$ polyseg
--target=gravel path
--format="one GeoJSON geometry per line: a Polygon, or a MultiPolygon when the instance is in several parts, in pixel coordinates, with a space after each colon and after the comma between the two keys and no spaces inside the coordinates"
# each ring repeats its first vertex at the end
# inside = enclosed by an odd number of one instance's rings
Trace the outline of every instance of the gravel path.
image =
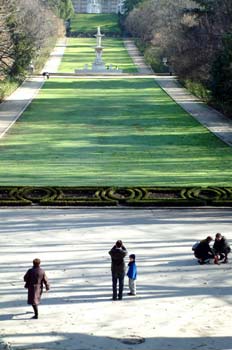
{"type": "MultiPolygon", "coordinates": [[[[44,83],[44,78],[42,75],[37,77],[29,77],[23,82],[21,86],[17,89],[8,97],[0,105],[0,138],[4,136],[5,134],[21,115],[31,102],[36,96],[44,83]]],[[[57,72],[58,67],[64,52],[65,48],[65,40],[59,40],[56,46],[50,56],[42,71],[53,72],[57,72]]]]}

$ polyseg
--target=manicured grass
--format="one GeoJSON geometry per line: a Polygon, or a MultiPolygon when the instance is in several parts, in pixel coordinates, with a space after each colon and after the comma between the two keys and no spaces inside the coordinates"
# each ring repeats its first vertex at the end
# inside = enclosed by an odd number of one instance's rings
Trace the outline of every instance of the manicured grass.
{"type": "MultiPolygon", "coordinates": [[[[92,38],[69,38],[67,42],[67,47],[60,66],[59,68],[59,72],[64,73],[74,73],[75,69],[83,69],[85,64],[88,64],[90,69],[95,57],[95,53],[94,48],[96,45],[96,39],[92,38]]],[[[117,65],[119,69],[123,69],[123,72],[132,73],[137,71],[137,70],[123,43],[122,39],[113,39],[106,38],[102,40],[103,47],[104,45],[103,58],[104,62],[108,65],[112,64],[114,68],[117,65]]]]}
{"type": "Polygon", "coordinates": [[[232,186],[232,150],[199,124],[171,100],[155,83],[152,79],[133,79],[90,80],[54,79],[48,80],[38,96],[15,125],[4,138],[0,140],[0,185],[66,185],[71,186],[108,185],[127,186],[160,185],[167,186],[184,185],[205,186],[209,185],[232,186]]]}
{"type": "Polygon", "coordinates": [[[121,30],[119,26],[119,18],[117,14],[75,14],[73,18],[71,20],[71,31],[76,33],[79,34],[85,34],[83,33],[90,35],[95,34],[97,30],[98,25],[99,26],[101,27],[101,31],[105,34],[115,35],[119,35],[121,34],[121,30]]]}

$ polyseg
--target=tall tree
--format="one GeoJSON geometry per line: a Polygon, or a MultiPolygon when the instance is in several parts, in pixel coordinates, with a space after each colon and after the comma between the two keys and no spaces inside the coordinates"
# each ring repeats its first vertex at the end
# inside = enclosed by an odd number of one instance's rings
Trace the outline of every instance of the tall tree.
{"type": "Polygon", "coordinates": [[[223,105],[231,105],[231,66],[231,47],[232,43],[230,39],[232,35],[232,0],[194,0],[190,1],[174,0],[145,0],[130,12],[126,22],[127,29],[136,37],[138,37],[150,47],[157,48],[157,50],[150,50],[150,53],[156,55],[165,55],[180,78],[203,84],[207,89],[211,88],[215,98],[221,100],[223,105]]]}
{"type": "Polygon", "coordinates": [[[72,0],[45,0],[45,2],[51,6],[59,17],[65,20],[66,20],[72,17],[74,13],[74,9],[73,5],[72,0]]]}
{"type": "Polygon", "coordinates": [[[12,76],[17,76],[22,75],[32,59],[40,53],[40,49],[50,44],[49,42],[52,37],[57,37],[58,30],[61,24],[55,15],[43,0],[0,0],[0,31],[1,35],[0,48],[0,73],[2,77],[8,74],[12,76]]]}
{"type": "Polygon", "coordinates": [[[12,15],[14,11],[14,7],[13,7],[11,2],[7,0],[0,0],[0,38],[1,36],[0,45],[0,77],[4,76],[8,72],[11,67],[13,63],[12,55],[13,51],[13,43],[8,25],[9,22],[12,15]]]}

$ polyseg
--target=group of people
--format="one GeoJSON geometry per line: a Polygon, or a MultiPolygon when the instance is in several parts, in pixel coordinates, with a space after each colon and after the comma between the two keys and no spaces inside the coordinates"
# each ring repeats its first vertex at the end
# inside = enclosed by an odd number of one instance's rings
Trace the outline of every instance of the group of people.
{"type": "Polygon", "coordinates": [[[192,248],[193,251],[195,256],[198,260],[199,264],[206,264],[210,262],[210,260],[213,260],[215,264],[220,264],[220,262],[224,263],[228,263],[228,255],[231,251],[230,245],[229,244],[227,240],[221,233],[216,233],[215,238],[213,246],[209,245],[213,243],[213,239],[210,235],[205,239],[199,242],[196,242],[192,248]]]}
{"type": "MultiPolygon", "coordinates": [[[[197,243],[192,247],[195,256],[200,264],[208,263],[212,258],[215,264],[219,264],[219,262],[226,263],[228,262],[228,254],[230,253],[231,249],[226,238],[217,232],[214,243],[212,248],[210,245],[214,239],[210,236],[205,239],[197,243]]],[[[25,286],[28,290],[28,304],[32,305],[34,312],[33,318],[38,319],[38,308],[43,290],[44,285],[47,291],[51,288],[50,287],[45,271],[40,266],[41,262],[40,259],[34,259],[32,268],[28,270],[24,277],[25,286]]],[[[123,298],[124,281],[126,272],[125,258],[127,254],[127,250],[120,239],[118,240],[109,252],[111,259],[112,285],[113,292],[112,299],[115,300],[122,300],[123,298]]],[[[129,260],[127,274],[129,281],[129,296],[136,296],[136,291],[137,267],[136,268],[135,254],[129,254],[129,260]]]]}
{"type": "MultiPolygon", "coordinates": [[[[47,292],[50,288],[50,286],[45,272],[40,266],[41,262],[38,258],[33,260],[33,267],[29,269],[26,273],[24,277],[25,287],[28,291],[28,304],[33,306],[34,314],[33,319],[38,319],[39,315],[38,310],[38,305],[39,305],[44,285],[47,292]]],[[[126,270],[125,263],[124,259],[127,254],[127,251],[121,240],[118,240],[109,252],[112,262],[111,266],[112,274],[113,300],[122,300],[123,297],[124,281],[126,270]],[[119,291],[117,294],[117,283],[119,280],[119,291]]],[[[135,259],[135,254],[129,255],[129,259],[127,275],[129,279],[129,296],[136,296],[136,287],[137,269],[135,259]]]]}
{"type": "MultiPolygon", "coordinates": [[[[123,296],[124,283],[125,273],[125,264],[124,259],[127,254],[127,251],[121,240],[118,240],[109,252],[111,257],[111,261],[112,283],[113,293],[112,300],[122,300],[123,296]],[[117,281],[119,283],[118,294],[117,291],[117,281]]],[[[129,255],[129,259],[127,275],[129,279],[129,291],[128,295],[132,296],[136,296],[136,287],[137,269],[135,261],[135,254],[129,255]]]]}

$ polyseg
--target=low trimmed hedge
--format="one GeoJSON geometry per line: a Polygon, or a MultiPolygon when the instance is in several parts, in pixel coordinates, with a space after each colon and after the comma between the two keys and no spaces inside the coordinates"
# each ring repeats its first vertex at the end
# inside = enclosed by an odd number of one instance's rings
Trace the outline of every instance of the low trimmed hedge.
{"type": "Polygon", "coordinates": [[[6,187],[2,186],[0,189],[0,206],[75,206],[94,207],[98,206],[101,207],[106,206],[113,207],[117,206],[122,207],[154,207],[158,206],[165,207],[176,207],[213,206],[223,206],[228,207],[232,206],[232,187],[141,187],[64,187],[56,186],[58,187],[17,186],[19,187],[12,186],[6,187]]]}

